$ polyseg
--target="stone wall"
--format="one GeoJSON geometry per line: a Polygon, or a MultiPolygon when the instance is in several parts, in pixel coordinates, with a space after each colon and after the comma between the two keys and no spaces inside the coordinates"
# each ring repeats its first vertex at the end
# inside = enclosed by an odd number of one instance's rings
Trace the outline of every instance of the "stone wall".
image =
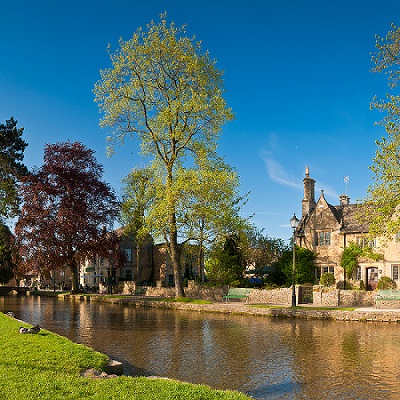
{"type": "Polygon", "coordinates": [[[375,292],[368,291],[346,290],[342,290],[330,288],[319,286],[313,286],[313,305],[315,306],[334,307],[338,306],[345,307],[370,307],[375,305],[375,292]]]}
{"type": "MultiPolygon", "coordinates": [[[[278,288],[276,289],[251,289],[250,297],[249,298],[249,302],[254,303],[262,303],[282,305],[291,305],[292,293],[292,288],[278,288]]],[[[296,287],[296,298],[298,298],[298,287],[296,287]]]]}
{"type": "MultiPolygon", "coordinates": [[[[313,306],[318,307],[370,307],[375,306],[375,292],[351,290],[342,290],[320,286],[313,286],[313,306]]],[[[251,289],[249,299],[249,303],[257,304],[286,305],[291,305],[292,297],[292,288],[278,288],[276,289],[251,289]]],[[[185,296],[192,298],[213,301],[222,301],[223,294],[228,293],[228,288],[200,286],[191,283],[185,290],[185,296]]],[[[175,297],[175,287],[138,287],[136,294],[148,297],[175,297]]],[[[124,282],[124,286],[119,288],[113,287],[113,293],[134,294],[136,287],[133,282],[124,282]]],[[[299,300],[299,286],[296,286],[296,299],[299,300]]]]}

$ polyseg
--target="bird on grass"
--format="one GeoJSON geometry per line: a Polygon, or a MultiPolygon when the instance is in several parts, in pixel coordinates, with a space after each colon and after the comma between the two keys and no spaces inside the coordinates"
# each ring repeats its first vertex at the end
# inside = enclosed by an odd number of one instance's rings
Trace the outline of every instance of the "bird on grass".
{"type": "Polygon", "coordinates": [[[39,325],[36,325],[30,328],[22,327],[19,328],[19,333],[28,334],[35,334],[39,333],[41,329],[39,325]]]}

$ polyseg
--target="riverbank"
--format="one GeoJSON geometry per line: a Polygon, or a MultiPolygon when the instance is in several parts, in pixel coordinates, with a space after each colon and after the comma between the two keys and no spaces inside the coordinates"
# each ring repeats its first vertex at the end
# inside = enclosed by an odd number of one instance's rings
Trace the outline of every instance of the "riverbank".
{"type": "Polygon", "coordinates": [[[18,399],[65,400],[94,399],[104,400],[111,399],[124,399],[133,398],[137,400],[201,399],[244,400],[250,398],[240,392],[214,390],[204,385],[196,385],[165,379],[153,379],[142,377],[112,376],[98,373],[94,371],[105,371],[108,361],[108,357],[89,348],[43,329],[38,334],[22,334],[18,332],[21,326],[29,327],[26,323],[0,313],[0,334],[2,338],[0,346],[2,358],[0,365],[0,385],[3,399],[10,400],[18,399]],[[93,371],[89,376],[82,376],[83,372],[89,370],[93,371]]]}
{"type": "Polygon", "coordinates": [[[94,295],[87,296],[77,295],[74,296],[66,295],[66,299],[72,298],[76,301],[97,301],[106,302],[123,305],[183,310],[195,312],[202,312],[232,314],[284,318],[318,319],[340,321],[379,322],[400,322],[400,309],[377,309],[373,307],[351,308],[329,307],[331,308],[306,306],[300,307],[289,307],[264,304],[248,304],[238,301],[232,301],[227,303],[221,302],[211,302],[204,304],[193,302],[180,302],[162,301],[163,299],[150,298],[130,296],[116,296],[94,295]]]}

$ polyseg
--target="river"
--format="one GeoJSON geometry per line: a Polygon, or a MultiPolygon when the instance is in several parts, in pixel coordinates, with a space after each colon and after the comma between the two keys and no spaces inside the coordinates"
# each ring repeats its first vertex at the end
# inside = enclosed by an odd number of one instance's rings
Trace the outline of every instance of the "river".
{"type": "Polygon", "coordinates": [[[164,376],[189,382],[206,384],[214,388],[239,390],[257,399],[400,399],[400,327],[397,323],[349,322],[340,322],[313,320],[278,319],[266,317],[238,316],[124,306],[106,303],[70,301],[47,297],[19,296],[0,297],[0,312],[13,311],[18,318],[69,338],[75,342],[84,344],[123,362],[126,375],[164,376]]]}

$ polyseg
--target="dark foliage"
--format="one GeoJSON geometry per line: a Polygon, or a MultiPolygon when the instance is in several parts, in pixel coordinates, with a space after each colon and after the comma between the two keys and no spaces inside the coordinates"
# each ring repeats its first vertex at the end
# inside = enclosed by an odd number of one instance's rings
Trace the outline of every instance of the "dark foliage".
{"type": "Polygon", "coordinates": [[[17,183],[21,177],[28,173],[26,166],[22,163],[24,156],[24,151],[27,144],[22,138],[23,128],[17,128],[17,122],[12,118],[4,124],[0,124],[0,217],[13,217],[18,214],[20,201],[18,196],[17,183]]]}
{"type": "Polygon", "coordinates": [[[8,227],[0,222],[0,284],[6,284],[14,277],[14,273],[15,265],[13,259],[13,244],[14,242],[13,237],[8,227]]]}
{"type": "Polygon", "coordinates": [[[94,253],[108,255],[109,249],[114,248],[114,244],[110,243],[111,237],[106,232],[106,228],[111,228],[119,210],[115,194],[108,184],[102,181],[103,168],[94,157],[94,152],[78,142],[64,142],[45,146],[43,166],[24,178],[22,182],[21,193],[23,200],[22,214],[16,226],[16,235],[20,246],[22,259],[32,268],[46,272],[58,268],[70,267],[72,275],[72,291],[78,290],[78,270],[79,260],[94,253]]]}

